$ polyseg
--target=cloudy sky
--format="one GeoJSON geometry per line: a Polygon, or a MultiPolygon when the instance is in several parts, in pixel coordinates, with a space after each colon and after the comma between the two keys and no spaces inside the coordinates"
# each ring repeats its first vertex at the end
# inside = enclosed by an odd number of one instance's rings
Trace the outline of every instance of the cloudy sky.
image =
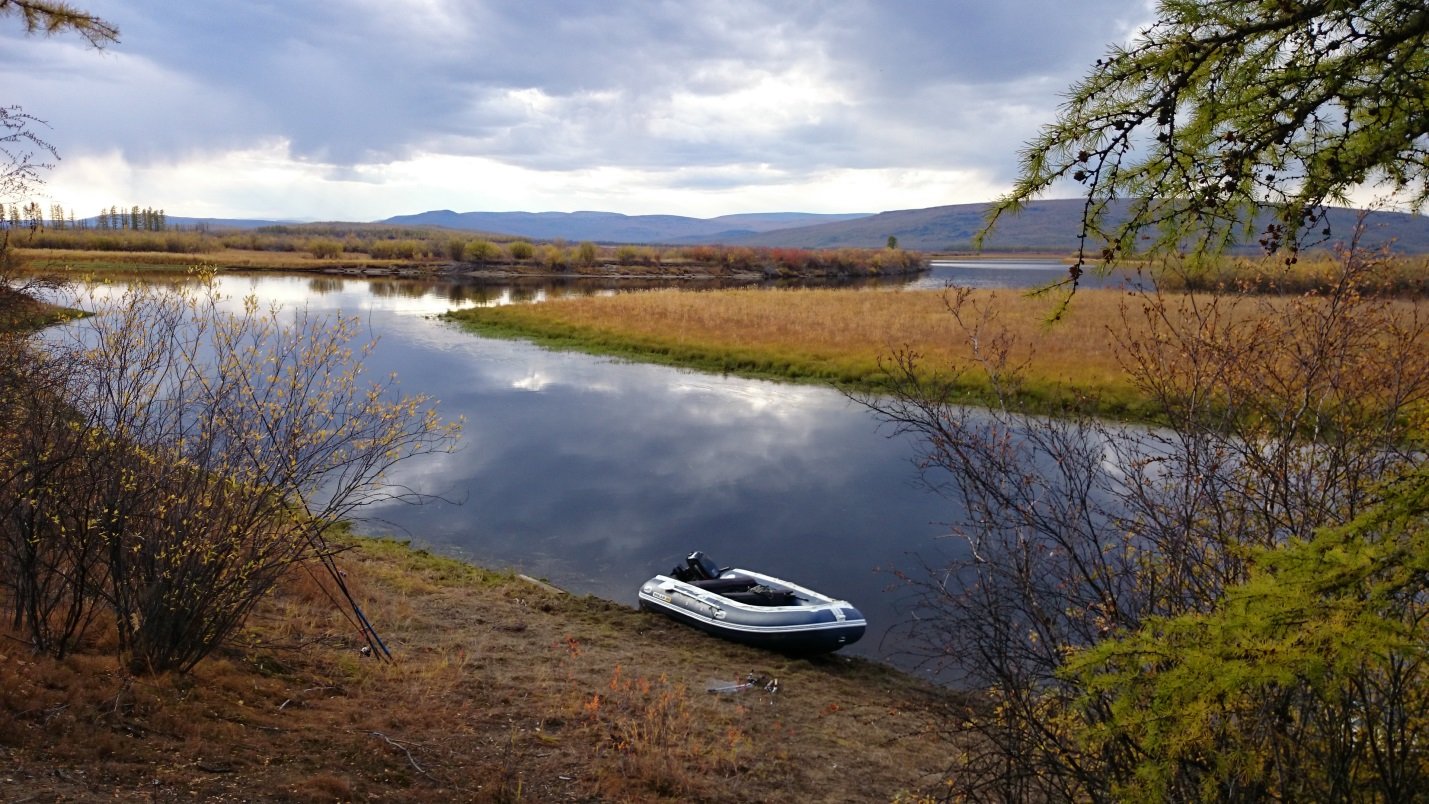
{"type": "Polygon", "coordinates": [[[171,215],[319,220],[370,220],[434,209],[669,213],[702,217],[757,211],[869,212],[991,200],[1010,186],[1019,147],[1054,114],[1064,90],[1115,42],[1125,41],[1152,18],[1145,0],[371,0],[74,0],[119,27],[122,41],[97,52],[76,35],[27,39],[16,17],[0,17],[0,105],[18,105],[49,124],[38,132],[59,149],[61,159],[47,175],[46,200],[90,215],[111,204],[161,207],[171,215]]]}

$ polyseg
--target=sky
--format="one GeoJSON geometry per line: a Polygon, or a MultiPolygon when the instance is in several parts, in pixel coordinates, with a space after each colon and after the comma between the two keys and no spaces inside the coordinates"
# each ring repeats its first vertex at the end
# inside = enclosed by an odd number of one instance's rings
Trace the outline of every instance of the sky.
{"type": "Polygon", "coordinates": [[[37,199],[88,216],[112,205],[163,208],[170,216],[361,221],[426,211],[601,211],[705,217],[748,212],[875,212],[994,200],[1012,186],[1020,148],[1054,117],[1067,88],[1115,43],[1124,43],[1153,19],[1149,0],[301,0],[72,0],[120,28],[120,41],[98,52],[76,34],[25,37],[18,17],[0,17],[0,106],[17,106],[46,123],[35,130],[60,153],[37,199]]]}

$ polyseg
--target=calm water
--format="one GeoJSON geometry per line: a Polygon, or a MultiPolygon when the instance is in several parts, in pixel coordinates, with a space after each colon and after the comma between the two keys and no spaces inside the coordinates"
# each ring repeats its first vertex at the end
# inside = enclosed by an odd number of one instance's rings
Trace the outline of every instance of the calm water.
{"type": "MultiPolygon", "coordinates": [[[[912,288],[924,289],[945,287],[950,284],[979,288],[1007,288],[1028,289],[1047,286],[1068,279],[1068,265],[1059,262],[1043,259],[997,259],[993,260],[938,260],[932,262],[930,271],[905,286],[912,288]]],[[[1118,271],[1105,277],[1085,273],[1078,284],[1085,288],[1115,288],[1129,285],[1136,286],[1142,279],[1133,273],[1118,271]]]]}
{"type": "MultiPolygon", "coordinates": [[[[958,518],[950,503],[917,485],[911,440],[891,437],[868,412],[832,390],[716,376],[536,348],[525,343],[476,337],[434,318],[452,307],[534,300],[564,293],[617,292],[617,287],[508,287],[476,284],[270,275],[220,278],[225,294],[363,317],[380,340],[368,368],[379,374],[396,371],[403,389],[437,397],[443,416],[467,419],[459,452],[411,460],[392,477],[394,481],[449,500],[418,506],[395,504],[371,510],[362,532],[397,536],[489,566],[514,568],[568,589],[635,605],[637,585],[657,571],[666,571],[692,549],[702,549],[722,563],[770,572],[855,603],[871,622],[867,636],[846,652],[897,662],[898,644],[887,633],[902,615],[891,572],[960,548],[941,523],[958,518]]],[[[944,264],[911,286],[985,283],[995,273],[1004,287],[1042,285],[1066,269],[1056,264],[998,265],[944,264]]]]}
{"type": "Polygon", "coordinates": [[[917,565],[911,553],[931,554],[951,546],[940,523],[955,518],[947,503],[917,485],[910,440],[886,437],[870,414],[832,390],[722,377],[536,348],[526,343],[478,338],[434,317],[450,308],[544,297],[552,288],[516,291],[489,286],[270,275],[220,278],[221,292],[235,299],[254,294],[263,302],[363,317],[380,341],[367,366],[372,374],[398,373],[402,390],[437,397],[443,416],[466,418],[461,448],[453,454],[414,458],[392,475],[392,481],[451,500],[418,506],[395,504],[369,510],[361,532],[396,536],[488,566],[513,568],[570,590],[635,605],[638,584],[678,563],[689,550],[702,549],[720,562],[782,576],[856,604],[870,620],[869,633],[846,652],[894,661],[897,647],[883,637],[900,616],[889,570],[917,565]]]}

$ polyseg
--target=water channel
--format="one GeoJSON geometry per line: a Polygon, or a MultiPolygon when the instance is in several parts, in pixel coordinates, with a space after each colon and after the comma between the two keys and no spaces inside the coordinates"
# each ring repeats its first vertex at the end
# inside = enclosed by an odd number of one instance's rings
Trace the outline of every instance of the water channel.
{"type": "MultiPolygon", "coordinates": [[[[224,276],[219,280],[224,294],[362,317],[381,340],[367,366],[377,376],[396,371],[403,389],[437,397],[443,416],[466,418],[462,447],[453,454],[429,456],[405,464],[392,480],[450,501],[416,506],[395,504],[372,510],[361,532],[395,536],[487,566],[517,569],[569,590],[634,605],[637,586],[655,572],[667,570],[689,551],[700,548],[722,563],[768,572],[854,602],[871,622],[868,635],[847,652],[897,663],[898,643],[888,632],[903,616],[891,572],[961,548],[941,524],[957,517],[951,503],[918,485],[911,440],[890,436],[866,410],[830,389],[724,377],[538,348],[527,343],[477,337],[433,317],[450,308],[592,291],[578,286],[519,288],[477,283],[379,280],[324,276],[224,276]]],[[[942,263],[907,287],[939,287],[949,283],[1028,287],[1064,277],[1064,265],[1030,263],[942,263]]]]}

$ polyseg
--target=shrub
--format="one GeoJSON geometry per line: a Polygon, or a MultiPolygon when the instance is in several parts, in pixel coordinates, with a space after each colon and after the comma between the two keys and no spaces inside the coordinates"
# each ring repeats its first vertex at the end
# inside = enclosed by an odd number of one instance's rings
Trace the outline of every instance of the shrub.
{"type": "Polygon", "coordinates": [[[598,254],[598,250],[595,244],[590,241],[583,241],[574,249],[574,262],[579,265],[585,267],[590,267],[596,264],[598,254]]]}
{"type": "Polygon", "coordinates": [[[313,238],[306,243],[305,248],[312,256],[321,259],[336,257],[343,253],[343,244],[338,241],[328,238],[313,238]]]}
{"type": "Polygon", "coordinates": [[[466,243],[463,258],[468,262],[485,263],[497,256],[498,248],[491,242],[484,239],[478,239],[466,243]]]}
{"type": "Polygon", "coordinates": [[[413,240],[380,240],[373,243],[368,250],[372,257],[378,259],[414,259],[420,253],[426,254],[425,246],[413,240]]]}
{"type": "Polygon", "coordinates": [[[232,633],[283,572],[298,562],[319,561],[335,572],[324,534],[358,507],[394,497],[381,482],[382,473],[410,456],[450,448],[457,426],[441,423],[425,397],[397,397],[393,380],[370,386],[358,383],[365,349],[348,348],[360,330],[359,321],[263,309],[250,300],[239,314],[223,313],[217,292],[142,286],[112,300],[85,298],[74,305],[101,312],[61,331],[62,340],[19,347],[0,374],[0,414],[17,425],[0,432],[0,583],[15,626],[28,632],[34,648],[62,655],[83,633],[98,606],[110,609],[120,645],[134,671],[189,670],[232,633]]]}
{"type": "Polygon", "coordinates": [[[561,269],[567,267],[570,257],[565,250],[558,246],[553,244],[548,244],[542,248],[540,260],[542,264],[551,269],[561,269]]]}

